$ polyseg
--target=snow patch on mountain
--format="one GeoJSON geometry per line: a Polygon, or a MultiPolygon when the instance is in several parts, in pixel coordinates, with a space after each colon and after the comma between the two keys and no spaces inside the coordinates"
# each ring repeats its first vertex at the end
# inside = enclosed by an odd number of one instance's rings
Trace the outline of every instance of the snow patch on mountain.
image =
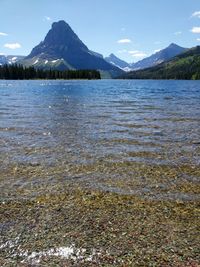
{"type": "Polygon", "coordinates": [[[33,64],[34,65],[38,63],[39,62],[39,58],[38,60],[37,58],[33,64]]]}
{"type": "Polygon", "coordinates": [[[57,60],[53,60],[50,62],[55,63],[61,59],[55,59],[57,60]]]}

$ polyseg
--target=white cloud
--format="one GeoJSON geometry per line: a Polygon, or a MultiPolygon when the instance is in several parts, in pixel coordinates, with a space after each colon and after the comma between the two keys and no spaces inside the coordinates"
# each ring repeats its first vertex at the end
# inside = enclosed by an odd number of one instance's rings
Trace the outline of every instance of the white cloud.
{"type": "Polygon", "coordinates": [[[192,15],[192,17],[195,17],[200,18],[200,11],[195,11],[192,15]]]}
{"type": "Polygon", "coordinates": [[[181,35],[183,33],[180,31],[176,31],[178,32],[174,32],[174,35],[181,35]]]}
{"type": "Polygon", "coordinates": [[[197,38],[197,41],[200,41],[200,38],[197,38]]]}
{"type": "Polygon", "coordinates": [[[200,33],[200,27],[193,27],[191,30],[192,33],[200,33]]]}
{"type": "Polygon", "coordinates": [[[131,50],[129,51],[125,49],[124,50],[120,50],[117,52],[121,54],[122,53],[127,53],[131,55],[132,57],[137,58],[143,58],[149,55],[147,55],[147,54],[141,51],[137,50],[131,50]]]}
{"type": "Polygon", "coordinates": [[[0,36],[7,36],[9,34],[2,32],[0,32],[0,36]]]}
{"type": "Polygon", "coordinates": [[[131,40],[129,39],[123,39],[116,41],[121,44],[126,43],[131,43],[131,40]]]}
{"type": "Polygon", "coordinates": [[[132,57],[141,58],[147,57],[147,54],[142,52],[139,53],[133,54],[132,53],[132,57]]]}
{"type": "Polygon", "coordinates": [[[3,46],[10,49],[16,49],[21,48],[21,45],[18,43],[8,43],[3,46]]]}
{"type": "Polygon", "coordinates": [[[0,53],[0,56],[4,56],[5,54],[4,53],[0,53]]]}
{"type": "Polygon", "coordinates": [[[48,16],[46,16],[45,15],[44,20],[49,21],[53,20],[48,16]]]}
{"type": "Polygon", "coordinates": [[[141,51],[135,50],[131,50],[133,51],[128,51],[129,55],[130,53],[132,57],[139,58],[143,58],[147,56],[147,54],[141,51]]]}

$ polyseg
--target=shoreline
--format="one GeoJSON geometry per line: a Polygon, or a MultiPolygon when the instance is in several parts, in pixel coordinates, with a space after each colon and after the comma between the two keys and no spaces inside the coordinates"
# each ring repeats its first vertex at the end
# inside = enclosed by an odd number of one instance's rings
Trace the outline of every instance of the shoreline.
{"type": "Polygon", "coordinates": [[[71,184],[65,185],[65,192],[56,192],[38,196],[30,200],[4,202],[1,208],[2,214],[1,221],[5,226],[3,233],[3,250],[7,264],[14,263],[18,266],[31,266],[37,263],[47,267],[50,262],[56,266],[79,264],[83,266],[128,266],[172,266],[186,266],[190,263],[195,267],[199,266],[198,255],[198,221],[195,212],[198,208],[198,202],[153,201],[134,196],[120,195],[115,193],[103,192],[96,190],[87,190],[71,184]],[[9,221],[14,223],[9,226],[9,221]],[[181,237],[184,232],[184,238],[181,237]]]}

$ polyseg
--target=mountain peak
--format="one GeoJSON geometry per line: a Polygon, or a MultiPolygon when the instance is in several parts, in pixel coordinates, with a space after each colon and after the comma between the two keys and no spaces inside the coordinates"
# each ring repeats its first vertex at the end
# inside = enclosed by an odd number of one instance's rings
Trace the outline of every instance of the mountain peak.
{"type": "Polygon", "coordinates": [[[62,20],[56,22],[53,22],[52,26],[53,25],[68,25],[66,21],[62,20]]]}
{"type": "Polygon", "coordinates": [[[69,23],[68,25],[64,20],[61,20],[57,22],[53,22],[52,25],[52,29],[56,29],[61,28],[68,29],[72,30],[70,26],[69,27],[69,23]]]}
{"type": "Polygon", "coordinates": [[[81,41],[71,28],[64,20],[59,20],[61,21],[55,22],[52,25],[52,27],[46,36],[44,41],[45,45],[62,45],[67,46],[73,43],[73,45],[77,44],[77,43],[86,49],[88,48],[82,44],[84,43],[81,42],[81,41]]]}
{"type": "Polygon", "coordinates": [[[112,75],[120,73],[120,69],[110,64],[103,59],[102,55],[89,50],[87,46],[81,41],[77,35],[72,29],[64,20],[62,20],[53,23],[51,28],[45,37],[44,41],[40,42],[37,46],[33,48],[31,52],[24,60],[24,64],[29,65],[34,65],[34,67],[38,67],[48,69],[53,67],[63,69],[97,69],[107,71],[112,75]]]}
{"type": "Polygon", "coordinates": [[[176,45],[178,44],[172,43],[167,47],[170,48],[176,48],[181,46],[176,45]]]}
{"type": "Polygon", "coordinates": [[[130,67],[128,63],[123,60],[122,60],[115,55],[116,54],[111,53],[108,57],[105,58],[106,61],[111,64],[118,67],[119,68],[126,71],[126,70],[130,70],[130,67]]]}

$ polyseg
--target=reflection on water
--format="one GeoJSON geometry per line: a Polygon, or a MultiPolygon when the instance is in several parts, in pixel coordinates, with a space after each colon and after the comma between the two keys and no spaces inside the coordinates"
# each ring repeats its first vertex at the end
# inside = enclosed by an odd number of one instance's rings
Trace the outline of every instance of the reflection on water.
{"type": "Polygon", "coordinates": [[[55,186],[71,180],[84,186],[98,188],[128,194],[138,194],[146,197],[189,200],[197,198],[197,190],[200,173],[199,169],[200,159],[200,83],[196,81],[109,81],[0,81],[0,165],[1,171],[0,182],[2,198],[19,197],[29,197],[46,190],[53,190],[55,186]]]}

